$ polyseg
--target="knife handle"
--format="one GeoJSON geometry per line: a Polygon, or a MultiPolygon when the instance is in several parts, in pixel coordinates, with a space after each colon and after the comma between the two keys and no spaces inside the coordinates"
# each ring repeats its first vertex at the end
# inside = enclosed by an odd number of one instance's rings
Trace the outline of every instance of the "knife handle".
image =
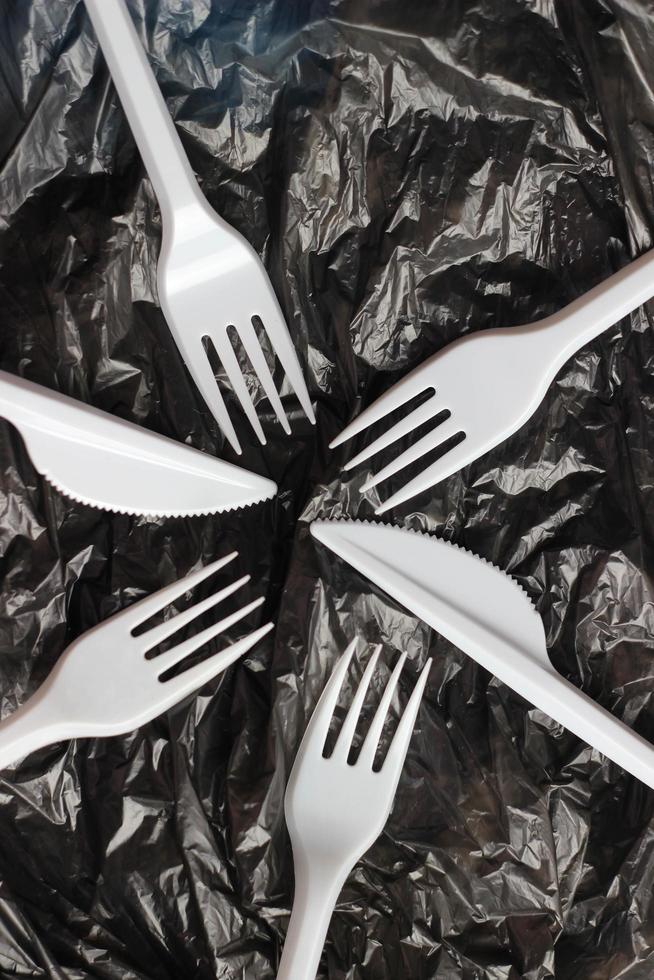
{"type": "Polygon", "coordinates": [[[654,790],[654,746],[562,675],[552,665],[549,669],[534,662],[527,677],[527,672],[522,667],[517,675],[511,676],[505,669],[499,678],[556,721],[622,768],[654,790]]]}

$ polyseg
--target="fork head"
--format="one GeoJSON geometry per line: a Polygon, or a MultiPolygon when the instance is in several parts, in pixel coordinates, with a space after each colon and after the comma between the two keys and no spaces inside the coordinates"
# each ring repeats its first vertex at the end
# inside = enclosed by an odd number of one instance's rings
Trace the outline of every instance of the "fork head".
{"type": "Polygon", "coordinates": [[[386,686],[355,761],[349,761],[355,733],[371,680],[378,662],[381,646],[375,647],[355,693],[331,754],[325,758],[325,747],[333,715],[358,641],[353,640],[337,663],[309,722],[290,777],[285,800],[285,813],[293,846],[330,858],[354,861],[360,857],[380,833],[390,813],[432,661],[425,664],[402,715],[380,768],[374,767],[380,740],[406,659],[406,653],[400,657],[386,686]]]}
{"type": "Polygon", "coordinates": [[[427,460],[424,469],[376,506],[376,514],[382,514],[427,490],[492,449],[526,422],[541,401],[547,387],[549,375],[539,361],[536,335],[527,328],[502,328],[469,335],[454,342],[404,377],[367,408],[329,444],[332,449],[386,418],[390,413],[404,409],[403,417],[345,463],[345,469],[352,469],[404,438],[413,437],[413,441],[389,463],[370,476],[360,487],[362,493],[368,492],[411,465],[427,460]],[[415,435],[420,428],[429,430],[419,436],[415,435]]]}
{"type": "Polygon", "coordinates": [[[211,656],[185,668],[183,662],[257,609],[265,599],[260,597],[240,607],[187,639],[179,639],[175,635],[245,585],[251,577],[246,575],[151,628],[141,629],[149,620],[235,558],[238,552],[233,552],[136,603],[85,633],[68,648],[51,676],[59,692],[66,688],[70,695],[70,710],[75,716],[80,733],[108,735],[128,732],[153,719],[211,680],[253,647],[272,627],[273,623],[266,623],[211,656]],[[172,642],[164,652],[158,652],[158,647],[167,640],[172,642]],[[180,670],[171,675],[177,666],[180,670]]]}
{"type": "Polygon", "coordinates": [[[264,394],[285,431],[290,434],[289,423],[255,328],[262,327],[277,358],[310,421],[315,424],[313,409],[295,349],[267,273],[258,255],[245,239],[207,207],[183,224],[184,233],[175,230],[164,241],[157,272],[159,297],[167,322],[188,369],[212,413],[235,451],[240,454],[241,447],[209,360],[207,343],[213,347],[232,389],[261,443],[265,445],[266,439],[230,336],[235,331],[264,394]]]}

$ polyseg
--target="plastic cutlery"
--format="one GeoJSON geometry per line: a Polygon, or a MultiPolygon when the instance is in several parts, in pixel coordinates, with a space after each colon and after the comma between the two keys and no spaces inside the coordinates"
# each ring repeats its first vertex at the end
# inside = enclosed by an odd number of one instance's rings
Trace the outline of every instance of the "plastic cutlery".
{"type": "Polygon", "coordinates": [[[415,497],[492,449],[520,428],[535,411],[560,368],[578,350],[654,295],[654,251],[651,250],[557,313],[538,322],[519,327],[484,330],[455,341],[399,381],[359,415],[329,445],[335,448],[415,399],[423,398],[418,405],[344,465],[349,471],[427,423],[433,428],[365,481],[360,490],[365,493],[430,453],[440,452],[440,457],[375,507],[378,515],[415,497]]]}
{"type": "Polygon", "coordinates": [[[236,557],[234,552],[141,600],[85,633],[69,646],[45,681],[33,696],[0,725],[0,768],[4,768],[37,749],[65,739],[112,736],[129,732],[158,716],[219,674],[254,646],[272,627],[272,623],[265,624],[221,651],[171,677],[167,674],[188,657],[254,611],[265,600],[258,598],[188,639],[177,642],[164,652],[151,656],[155,648],[242,587],[250,578],[245,576],[160,624],[135,635],[135,631],[148,620],[236,557]]]}
{"type": "Polygon", "coordinates": [[[428,535],[382,524],[351,521],[315,521],[311,526],[312,535],[363,574],[384,591],[535,706],[650,787],[654,788],[654,747],[558,673],[549,660],[542,620],[528,597],[515,580],[491,564],[460,547],[428,535]]]}
{"type": "Polygon", "coordinates": [[[18,428],[35,468],[60,491],[78,502],[123,513],[156,516],[190,516],[215,513],[245,506],[271,498],[278,490],[274,482],[222,461],[68,397],[0,370],[0,415],[18,428]]]}
{"type": "Polygon", "coordinates": [[[266,440],[227,330],[234,327],[266,396],[286,433],[291,430],[254,326],[258,318],[308,418],[315,423],[312,406],[293,343],[263,264],[250,244],[212,210],[200,189],[123,0],[85,0],[88,12],[162,211],[162,246],[157,273],[159,298],[166,320],[188,369],[202,395],[236,453],[242,450],[205,350],[206,339],[211,340],[233,390],[262,445],[266,440]]]}
{"type": "Polygon", "coordinates": [[[350,870],[380,834],[390,813],[431,664],[426,662],[405,709],[379,772],[373,769],[379,741],[407,655],[401,656],[386,687],[356,760],[353,764],[347,762],[357,724],[381,648],[375,648],[355,694],[331,755],[326,759],[323,754],[330,724],[356,644],[355,639],[338,662],[324,690],[307,728],[291,773],[285,799],[285,814],[293,849],[295,877],[295,897],[277,980],[314,980],[332,912],[350,870]]]}

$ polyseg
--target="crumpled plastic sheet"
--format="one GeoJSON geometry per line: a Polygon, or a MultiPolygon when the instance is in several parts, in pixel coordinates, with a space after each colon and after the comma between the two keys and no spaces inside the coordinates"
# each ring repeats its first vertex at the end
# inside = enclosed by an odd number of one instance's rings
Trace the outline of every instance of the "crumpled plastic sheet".
{"type": "MultiPolygon", "coordinates": [[[[319,975],[323,980],[649,980],[653,971],[653,793],[510,691],[311,540],[307,524],[316,517],[373,515],[374,499],[359,494],[367,469],[342,470],[351,447],[330,453],[327,443],[358,410],[435,350],[469,331],[532,321],[559,309],[651,245],[654,217],[654,17],[648,0],[503,0],[502,4],[456,0],[130,0],[129,4],[190,159],[211,204],[261,252],[284,309],[318,409],[314,431],[285,388],[294,434],[288,439],[260,400],[269,445],[262,449],[232,401],[246,465],[279,481],[279,497],[243,513],[182,521],[114,516],[72,503],[38,477],[15,430],[1,423],[1,509],[0,713],[5,717],[34,691],[72,639],[126,604],[233,547],[276,630],[237,666],[155,722],[125,737],[65,742],[33,754],[0,778],[0,977],[265,980],[275,976],[293,894],[292,857],[282,814],[285,782],[308,716],[336,657],[353,636],[384,643],[383,662],[409,651],[404,697],[428,654],[436,659],[387,830],[350,875],[333,917],[319,975]]],[[[156,303],[155,275],[161,228],[158,209],[81,1],[9,0],[0,11],[0,366],[211,453],[234,459],[194,389],[156,303]]],[[[644,736],[654,739],[653,483],[654,330],[645,307],[582,350],[561,371],[535,417],[503,446],[391,515],[397,523],[446,535],[515,574],[539,605],[555,666],[644,736]]]]}

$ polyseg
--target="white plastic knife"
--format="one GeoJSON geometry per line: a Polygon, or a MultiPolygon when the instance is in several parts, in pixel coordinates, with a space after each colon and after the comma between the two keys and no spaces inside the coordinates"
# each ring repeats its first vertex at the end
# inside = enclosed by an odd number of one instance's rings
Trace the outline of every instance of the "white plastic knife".
{"type": "Polygon", "coordinates": [[[274,482],[58,393],[0,370],[0,416],[16,426],[24,440],[31,459],[37,471],[61,492],[79,502],[122,513],[156,516],[194,516],[236,509],[271,498],[278,490],[274,482]]]}
{"type": "Polygon", "coordinates": [[[542,619],[522,588],[513,578],[485,560],[460,547],[430,535],[377,523],[340,520],[312,522],[311,534],[401,604],[535,706],[650,787],[654,789],[654,747],[557,671],[549,659],[542,619]]]}

